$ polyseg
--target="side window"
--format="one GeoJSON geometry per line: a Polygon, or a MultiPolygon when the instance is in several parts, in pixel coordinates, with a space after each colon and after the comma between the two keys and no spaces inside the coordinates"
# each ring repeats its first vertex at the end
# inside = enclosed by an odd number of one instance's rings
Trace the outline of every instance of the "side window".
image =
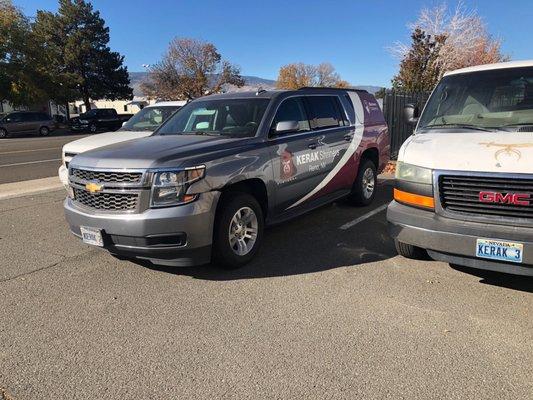
{"type": "Polygon", "coordinates": [[[277,123],[281,122],[294,121],[298,122],[298,132],[306,131],[310,130],[309,122],[302,99],[302,97],[293,97],[287,99],[282,102],[277,111],[272,124],[271,129],[271,133],[275,130],[277,123]]]}
{"type": "Polygon", "coordinates": [[[7,116],[9,122],[21,122],[22,120],[21,116],[23,115],[20,113],[12,113],[14,114],[9,114],[8,117],[7,116]]]}
{"type": "Polygon", "coordinates": [[[337,104],[338,99],[334,96],[308,96],[307,99],[310,105],[311,119],[311,125],[313,129],[321,129],[342,126],[343,124],[337,104]]]}

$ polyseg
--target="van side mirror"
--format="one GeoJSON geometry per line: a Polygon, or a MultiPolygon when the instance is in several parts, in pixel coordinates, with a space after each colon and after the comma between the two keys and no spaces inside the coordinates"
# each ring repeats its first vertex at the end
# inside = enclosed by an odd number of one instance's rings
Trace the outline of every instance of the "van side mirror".
{"type": "Polygon", "coordinates": [[[406,122],[411,125],[417,125],[420,114],[419,116],[419,109],[418,105],[414,104],[407,104],[404,108],[404,117],[406,122]]]}
{"type": "Polygon", "coordinates": [[[275,130],[275,134],[283,134],[288,133],[295,132],[299,130],[299,122],[297,121],[281,121],[276,124],[275,130]]]}

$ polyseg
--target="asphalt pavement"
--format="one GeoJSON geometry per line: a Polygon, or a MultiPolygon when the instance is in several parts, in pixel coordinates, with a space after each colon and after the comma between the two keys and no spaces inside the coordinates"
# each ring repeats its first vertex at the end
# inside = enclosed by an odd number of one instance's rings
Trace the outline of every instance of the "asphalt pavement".
{"type": "Polygon", "coordinates": [[[15,399],[242,399],[531,399],[533,388],[533,282],[529,278],[482,272],[431,261],[411,261],[397,256],[386,230],[385,211],[373,211],[390,201],[391,187],[381,185],[376,203],[367,208],[355,208],[341,201],[266,231],[264,246],[251,264],[236,271],[224,271],[215,265],[190,268],[171,268],[117,260],[105,252],[83,244],[69,234],[62,214],[62,191],[0,201],[0,398],[15,399]]]}
{"type": "Polygon", "coordinates": [[[88,135],[77,135],[64,132],[54,133],[46,137],[31,136],[31,135],[11,137],[4,139],[0,139],[0,184],[43,178],[57,175],[57,171],[61,163],[61,150],[64,144],[88,135]]]}

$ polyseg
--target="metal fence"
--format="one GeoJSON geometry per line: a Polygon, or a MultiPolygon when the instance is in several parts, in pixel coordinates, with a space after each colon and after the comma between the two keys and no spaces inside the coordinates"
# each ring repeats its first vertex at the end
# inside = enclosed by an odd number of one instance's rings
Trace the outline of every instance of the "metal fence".
{"type": "Polygon", "coordinates": [[[407,124],[403,116],[403,110],[405,106],[410,103],[418,104],[420,111],[423,108],[430,94],[431,93],[399,93],[392,91],[387,91],[383,100],[383,108],[385,119],[388,125],[391,143],[391,159],[396,159],[400,148],[403,143],[413,132],[414,126],[407,124]]]}

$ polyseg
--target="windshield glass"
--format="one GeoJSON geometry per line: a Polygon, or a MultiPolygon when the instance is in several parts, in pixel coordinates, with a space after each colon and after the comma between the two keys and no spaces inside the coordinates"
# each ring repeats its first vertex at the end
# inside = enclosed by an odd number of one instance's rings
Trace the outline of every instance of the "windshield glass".
{"type": "Polygon", "coordinates": [[[205,100],[195,101],[186,105],[181,109],[165,124],[158,130],[157,134],[162,135],[184,134],[221,135],[232,137],[253,137],[256,133],[269,101],[268,99],[216,99],[212,100],[205,100]]]}
{"type": "Polygon", "coordinates": [[[147,107],[141,110],[129,119],[120,130],[135,131],[154,131],[164,122],[177,110],[181,107],[177,106],[153,106],[151,107],[147,107]]]}
{"type": "Polygon", "coordinates": [[[454,127],[460,126],[472,128],[487,129],[501,129],[516,130],[522,125],[533,125],[533,67],[525,67],[483,71],[447,76],[443,78],[436,88],[429,100],[420,120],[418,129],[442,128],[447,126],[454,127]]]}

